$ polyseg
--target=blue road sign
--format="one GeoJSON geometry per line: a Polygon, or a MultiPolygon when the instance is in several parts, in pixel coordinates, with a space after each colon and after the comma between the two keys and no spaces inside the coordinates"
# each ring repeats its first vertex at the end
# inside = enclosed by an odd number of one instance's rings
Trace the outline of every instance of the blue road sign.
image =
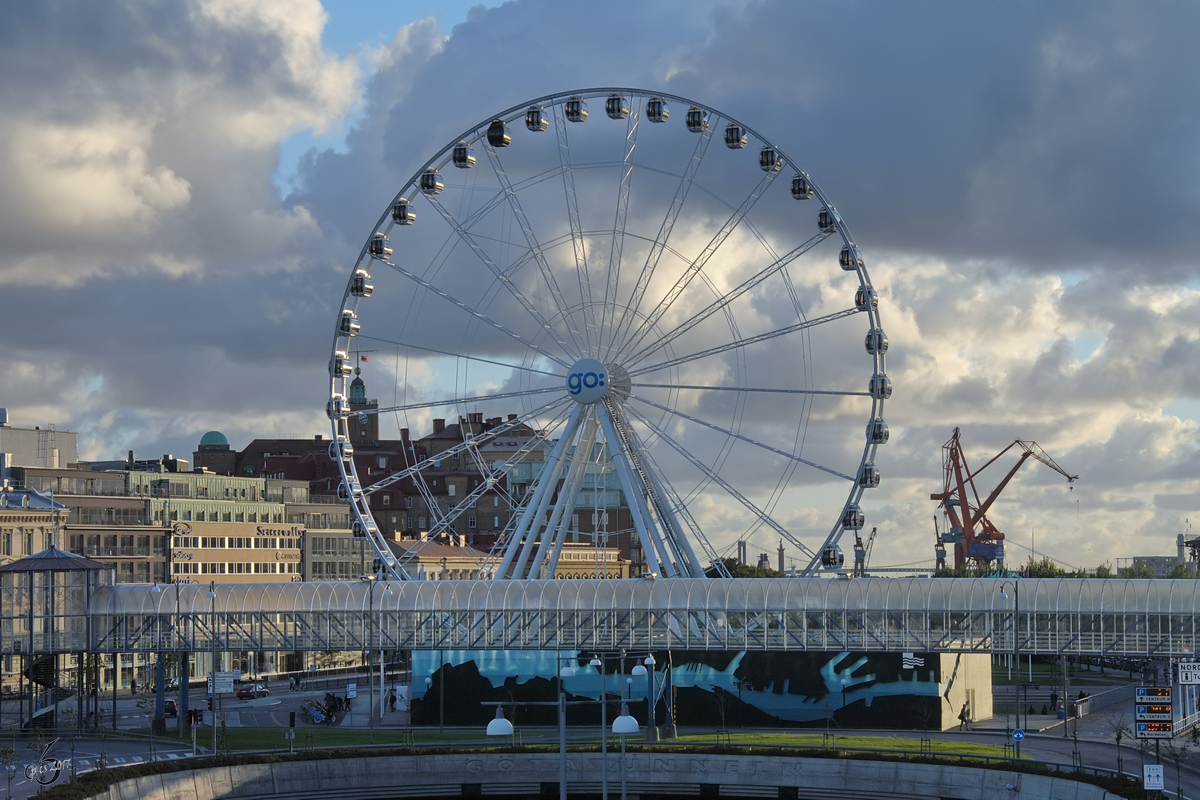
{"type": "Polygon", "coordinates": [[[1025,737],[1025,733],[1023,729],[1015,729],[1012,733],[1013,740],[1018,741],[1022,741],[1025,737]]]}

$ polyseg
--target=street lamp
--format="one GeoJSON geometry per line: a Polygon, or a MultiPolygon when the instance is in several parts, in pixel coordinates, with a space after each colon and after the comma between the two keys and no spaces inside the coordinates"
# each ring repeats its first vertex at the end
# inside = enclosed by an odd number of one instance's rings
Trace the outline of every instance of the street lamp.
{"type": "Polygon", "coordinates": [[[848,682],[846,678],[841,678],[840,681],[843,702],[842,707],[844,711],[846,704],[846,698],[847,684],[848,682]]]}
{"type": "Polygon", "coordinates": [[[211,625],[210,630],[212,638],[212,654],[211,687],[212,707],[211,712],[212,738],[212,754],[216,755],[217,749],[216,714],[218,693],[217,692],[217,647],[215,594],[215,581],[210,581],[210,591],[206,594],[211,602],[211,625]]]}
{"type": "Polygon", "coordinates": [[[625,748],[626,735],[638,733],[638,726],[636,720],[629,714],[627,704],[622,701],[621,714],[614,722],[612,726],[612,732],[621,736],[621,799],[626,800],[626,781],[625,748]]]}
{"type": "Polygon", "coordinates": [[[566,697],[563,682],[564,678],[573,678],[576,672],[568,660],[558,672],[558,692],[557,703],[558,707],[559,739],[560,795],[560,800],[568,800],[566,774],[567,769],[566,752],[566,697]]]}
{"type": "MultiPolygon", "coordinates": [[[[1021,728],[1020,662],[1019,655],[1019,637],[1018,633],[1019,617],[1019,583],[1015,580],[1001,582],[999,597],[1006,600],[1004,589],[1005,584],[1011,585],[1014,599],[1012,631],[1013,639],[1014,685],[1016,696],[1016,727],[1021,728]]],[[[1015,742],[1017,760],[1020,758],[1020,751],[1021,743],[1018,738],[1015,742]]]]}
{"type": "Polygon", "coordinates": [[[607,727],[607,697],[605,659],[603,655],[594,655],[589,662],[589,666],[598,668],[600,680],[601,723],[602,781],[602,796],[604,800],[608,800],[607,749],[608,732],[607,727]]]}
{"type": "Polygon", "coordinates": [[[514,733],[514,728],[511,722],[506,719],[503,714],[502,706],[497,705],[496,714],[495,718],[488,723],[487,730],[487,735],[492,736],[510,736],[514,733]]]}
{"type": "Polygon", "coordinates": [[[643,662],[648,680],[647,709],[648,714],[647,723],[646,740],[652,742],[658,741],[658,731],[655,718],[655,660],[651,653],[643,662]]]}

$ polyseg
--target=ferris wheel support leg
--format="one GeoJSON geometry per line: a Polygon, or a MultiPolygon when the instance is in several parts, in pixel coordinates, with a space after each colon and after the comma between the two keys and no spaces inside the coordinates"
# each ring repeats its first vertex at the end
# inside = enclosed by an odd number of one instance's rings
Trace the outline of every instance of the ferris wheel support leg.
{"type": "Polygon", "coordinates": [[[559,493],[559,500],[552,517],[547,526],[547,533],[553,531],[553,536],[545,536],[534,567],[530,573],[535,573],[538,566],[542,565],[547,549],[550,554],[546,562],[543,577],[552,578],[564,543],[571,518],[575,511],[576,502],[591,455],[599,426],[595,414],[590,414],[582,432],[563,488],[559,493]]]}
{"type": "Polygon", "coordinates": [[[606,438],[609,451],[614,463],[620,483],[629,505],[631,516],[640,539],[648,548],[644,547],[645,552],[653,552],[663,571],[667,577],[676,577],[675,570],[668,553],[659,538],[653,520],[645,503],[644,491],[635,487],[625,456],[619,446],[620,439],[617,434],[614,424],[605,407],[599,406],[596,411],[606,438]]]}
{"type": "Polygon", "coordinates": [[[520,557],[513,578],[519,578],[532,548],[532,534],[531,523],[541,517],[552,493],[547,487],[557,483],[556,477],[559,463],[568,442],[573,436],[580,422],[582,407],[577,405],[572,411],[563,430],[562,435],[551,454],[533,492],[533,496],[528,501],[515,528],[504,557],[496,571],[496,578],[505,579],[519,551],[520,557]]]}
{"type": "MultiPolygon", "coordinates": [[[[673,563],[688,577],[703,577],[705,571],[690,544],[671,503],[671,499],[658,476],[656,466],[652,464],[648,456],[643,452],[641,458],[641,467],[652,485],[647,488],[652,490],[651,494],[660,519],[663,523],[663,537],[671,552],[673,563]]],[[[622,428],[636,441],[634,433],[619,407],[608,407],[610,413],[621,417],[622,428]]]]}

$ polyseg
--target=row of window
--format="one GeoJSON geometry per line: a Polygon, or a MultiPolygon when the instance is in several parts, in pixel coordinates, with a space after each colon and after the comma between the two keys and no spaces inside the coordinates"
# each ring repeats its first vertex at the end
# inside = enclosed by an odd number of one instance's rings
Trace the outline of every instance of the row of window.
{"type": "Polygon", "coordinates": [[[178,575],[199,574],[203,575],[268,574],[300,574],[300,564],[293,562],[174,562],[172,566],[172,573],[178,575]]]}
{"type": "Polygon", "coordinates": [[[172,549],[267,549],[271,550],[288,549],[298,549],[302,547],[303,539],[299,537],[211,537],[189,536],[172,536],[172,549]]]}
{"type": "Polygon", "coordinates": [[[89,556],[164,556],[166,535],[122,535],[70,534],[69,539],[69,549],[72,553],[89,556]]]}
{"type": "Polygon", "coordinates": [[[318,581],[327,580],[356,580],[362,575],[363,565],[360,561],[332,561],[326,562],[314,561],[309,564],[310,580],[318,581]]]}
{"type": "MultiPolygon", "coordinates": [[[[411,495],[404,495],[404,507],[411,510],[414,506],[414,497],[411,495]]],[[[392,495],[384,492],[381,496],[381,504],[385,506],[391,506],[392,495]]],[[[500,497],[497,495],[493,495],[491,504],[493,508],[500,508],[500,497]]],[[[472,508],[477,507],[480,498],[476,496],[470,499],[468,506],[472,508]]],[[[447,487],[449,497],[456,497],[455,486],[452,484],[447,487]]],[[[433,502],[437,502],[436,496],[433,502]]]]}
{"type": "Polygon", "coordinates": [[[18,528],[0,531],[0,548],[5,556],[14,556],[19,557],[31,555],[44,549],[47,542],[46,530],[42,528],[33,529],[29,528],[18,528]],[[37,536],[35,542],[35,532],[37,536]]]}
{"type": "MultiPolygon", "coordinates": [[[[170,521],[225,522],[278,523],[283,525],[283,512],[272,514],[267,512],[225,511],[197,511],[185,510],[181,512],[177,510],[170,510],[169,515],[170,521]]],[[[154,514],[154,520],[160,523],[163,519],[163,509],[155,509],[154,514]]]]}
{"type": "Polygon", "coordinates": [[[309,557],[359,555],[365,552],[366,544],[362,541],[355,541],[345,536],[339,537],[310,536],[308,553],[309,557]]]}

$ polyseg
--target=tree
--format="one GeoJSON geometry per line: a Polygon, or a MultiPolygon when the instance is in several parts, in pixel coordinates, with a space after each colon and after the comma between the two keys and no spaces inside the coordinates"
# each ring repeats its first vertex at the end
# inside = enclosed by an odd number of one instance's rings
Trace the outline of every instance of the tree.
{"type": "Polygon", "coordinates": [[[1109,579],[1115,576],[1111,568],[1106,564],[1102,564],[1096,567],[1095,574],[1095,578],[1109,579]]]}
{"type": "MultiPolygon", "coordinates": [[[[770,569],[764,569],[756,566],[742,565],[735,557],[722,559],[732,578],[773,578],[784,577],[780,572],[770,569]]],[[[706,576],[712,578],[719,575],[715,567],[711,567],[706,572],[706,576]]]]}
{"type": "Polygon", "coordinates": [[[1166,577],[1169,579],[1177,579],[1192,580],[1196,578],[1191,565],[1187,563],[1180,563],[1173,566],[1168,572],[1166,577]]]}
{"type": "Polygon", "coordinates": [[[1137,564],[1119,571],[1119,576],[1128,579],[1152,579],[1155,577],[1153,569],[1148,565],[1143,563],[1137,564]]]}
{"type": "Polygon", "coordinates": [[[1181,765],[1190,748],[1190,743],[1184,740],[1168,740],[1164,743],[1164,747],[1170,760],[1174,762],[1176,768],[1177,780],[1177,797],[1183,797],[1182,790],[1182,780],[1181,765]],[[1176,744],[1176,741],[1182,741],[1182,744],[1176,744]]]}
{"type": "Polygon", "coordinates": [[[1059,567],[1055,561],[1048,556],[1044,556],[1036,562],[1032,554],[1026,566],[1027,577],[1034,578],[1049,578],[1062,577],[1067,574],[1066,570],[1059,567]]]}
{"type": "Polygon", "coordinates": [[[16,758],[16,749],[12,746],[4,745],[0,747],[0,765],[4,766],[7,782],[7,800],[12,800],[12,782],[15,776],[16,770],[15,760],[16,758]]]}
{"type": "Polygon", "coordinates": [[[1123,770],[1123,764],[1121,744],[1122,740],[1130,734],[1130,730],[1126,721],[1126,717],[1124,713],[1114,712],[1109,715],[1107,722],[1108,726],[1117,748],[1117,770],[1120,775],[1123,770]]]}

